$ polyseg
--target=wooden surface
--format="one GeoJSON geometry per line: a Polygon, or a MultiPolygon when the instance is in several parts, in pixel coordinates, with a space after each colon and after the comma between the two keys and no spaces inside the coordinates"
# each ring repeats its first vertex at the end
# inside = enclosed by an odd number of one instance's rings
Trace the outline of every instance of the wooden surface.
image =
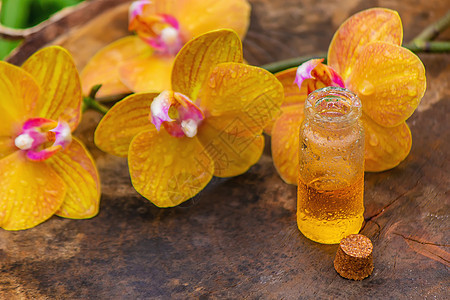
{"type": "MultiPolygon", "coordinates": [[[[296,227],[296,187],[283,183],[274,170],[268,146],[260,161],[245,174],[231,179],[215,179],[197,196],[176,208],[159,209],[132,190],[125,160],[102,153],[92,143],[93,130],[100,117],[95,111],[86,113],[77,134],[85,141],[96,158],[102,179],[103,193],[99,216],[89,220],[72,220],[55,217],[33,229],[17,232],[0,231],[0,299],[82,299],[179,299],[196,298],[263,299],[360,298],[450,299],[449,198],[450,174],[449,170],[450,54],[421,54],[427,73],[427,91],[418,109],[408,121],[413,135],[413,145],[409,157],[392,171],[365,174],[365,225],[362,232],[373,241],[375,270],[370,277],[359,282],[343,279],[334,271],[333,260],[338,245],[321,245],[304,238],[296,227]]],[[[368,7],[383,6],[398,10],[404,22],[404,38],[408,41],[433,21],[444,15],[450,7],[450,2],[437,0],[403,1],[374,1],[356,0],[334,1],[292,0],[254,0],[250,30],[244,44],[246,58],[250,63],[261,64],[292,57],[326,51],[333,34],[341,22],[354,13],[368,7]]],[[[95,36],[95,32],[71,25],[72,31],[57,41],[73,51],[80,67],[84,64],[87,53],[101,44],[84,43],[85,50],[79,50],[83,40],[78,32],[83,30],[95,36]]],[[[114,18],[114,29],[126,19],[114,18]]],[[[110,36],[122,35],[119,30],[110,36]]],[[[99,40],[88,36],[86,40],[99,40]]]]}

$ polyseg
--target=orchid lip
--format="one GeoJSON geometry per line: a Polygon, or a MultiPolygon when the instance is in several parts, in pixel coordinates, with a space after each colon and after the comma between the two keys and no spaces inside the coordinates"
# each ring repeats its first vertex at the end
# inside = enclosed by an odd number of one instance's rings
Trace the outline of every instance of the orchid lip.
{"type": "Polygon", "coordinates": [[[136,1],[131,4],[129,11],[129,31],[135,31],[139,37],[153,48],[158,53],[163,55],[167,54],[172,55],[176,55],[183,45],[179,22],[176,18],[168,14],[152,14],[144,8],[152,2],[143,0],[141,1],[136,1]]]}
{"type": "Polygon", "coordinates": [[[176,92],[165,90],[156,97],[154,99],[151,105],[149,118],[159,132],[162,124],[166,131],[174,137],[192,137],[196,136],[198,128],[204,118],[203,112],[185,95],[176,92]]]}
{"type": "Polygon", "coordinates": [[[186,136],[191,138],[195,136],[197,133],[197,131],[198,125],[196,121],[192,119],[186,119],[188,120],[183,120],[181,123],[182,130],[185,134],[186,136]]]}
{"type": "Polygon", "coordinates": [[[132,2],[129,8],[129,19],[130,21],[135,19],[136,17],[136,16],[144,14],[143,13],[143,9],[145,5],[150,4],[151,4],[151,1],[147,0],[139,0],[141,1],[136,1],[132,2]]]}
{"type": "Polygon", "coordinates": [[[22,150],[27,150],[31,148],[33,144],[34,140],[28,133],[24,133],[20,135],[15,139],[15,143],[16,147],[22,150]]]}
{"type": "Polygon", "coordinates": [[[162,123],[166,121],[173,121],[168,115],[171,104],[170,101],[170,92],[166,90],[161,93],[155,98],[151,104],[151,122],[154,124],[158,131],[159,131],[162,123]]]}
{"type": "Polygon", "coordinates": [[[300,65],[297,69],[296,75],[295,82],[299,87],[300,89],[304,80],[313,78],[312,72],[314,68],[316,68],[319,64],[323,62],[324,59],[312,59],[300,65]]]}
{"type": "Polygon", "coordinates": [[[68,147],[72,140],[72,136],[70,127],[68,123],[61,120],[58,122],[43,118],[31,118],[25,122],[22,128],[22,133],[17,136],[14,142],[16,147],[22,151],[25,151],[28,158],[33,161],[42,161],[49,158],[59,151],[68,147]],[[49,130],[52,126],[53,128],[49,130]]]}
{"type": "MultiPolygon", "coordinates": [[[[302,64],[297,68],[295,82],[300,89],[305,80],[312,79],[316,79],[315,69],[321,65],[324,59],[312,59],[302,64]]],[[[326,84],[330,86],[335,86],[345,88],[344,82],[342,78],[334,69],[329,66],[326,66],[326,71],[328,75],[330,82],[326,84]]]]}
{"type": "Polygon", "coordinates": [[[179,30],[170,26],[163,28],[160,33],[154,37],[143,38],[148,44],[155,49],[154,50],[160,54],[176,55],[183,45],[181,37],[179,30]]]}

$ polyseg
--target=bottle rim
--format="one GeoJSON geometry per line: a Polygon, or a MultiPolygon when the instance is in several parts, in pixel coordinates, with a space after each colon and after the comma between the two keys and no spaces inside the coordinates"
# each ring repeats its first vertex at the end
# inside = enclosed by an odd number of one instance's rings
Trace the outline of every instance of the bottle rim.
{"type": "Polygon", "coordinates": [[[358,96],[350,90],[339,87],[331,86],[316,90],[309,94],[305,101],[305,118],[324,125],[329,124],[338,124],[341,126],[351,125],[359,119],[362,113],[362,105],[358,96]]]}

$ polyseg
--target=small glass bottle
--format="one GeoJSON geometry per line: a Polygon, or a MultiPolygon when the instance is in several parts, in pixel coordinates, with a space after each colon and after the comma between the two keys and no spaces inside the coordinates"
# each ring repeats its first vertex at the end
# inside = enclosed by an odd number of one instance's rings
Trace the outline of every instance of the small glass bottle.
{"type": "Polygon", "coordinates": [[[339,243],[341,239],[349,235],[358,233],[364,220],[363,216],[364,208],[363,202],[364,182],[364,132],[360,119],[362,106],[358,97],[349,90],[338,87],[327,87],[312,92],[305,101],[305,118],[300,130],[299,172],[297,202],[297,222],[299,230],[308,238],[319,243],[331,244],[339,243]]]}

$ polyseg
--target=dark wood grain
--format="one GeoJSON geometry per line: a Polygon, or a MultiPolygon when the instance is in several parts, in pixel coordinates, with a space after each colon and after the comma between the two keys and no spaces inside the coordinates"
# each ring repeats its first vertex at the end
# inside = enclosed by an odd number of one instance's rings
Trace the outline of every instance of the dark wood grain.
{"type": "MultiPolygon", "coordinates": [[[[380,173],[367,173],[365,179],[365,225],[362,232],[373,241],[375,270],[371,276],[360,282],[343,279],[334,271],[333,260],[338,245],[321,245],[304,238],[296,227],[296,187],[283,183],[274,169],[268,148],[259,162],[243,175],[228,179],[214,179],[200,194],[178,207],[161,210],[137,194],[131,186],[125,159],[107,155],[95,148],[92,141],[93,131],[100,117],[96,112],[87,112],[77,133],[96,157],[102,180],[103,192],[100,214],[91,220],[71,220],[54,217],[33,229],[17,232],[0,231],[0,298],[5,299],[118,299],[185,299],[189,298],[208,299],[281,299],[342,298],[449,299],[450,271],[449,237],[450,135],[448,124],[450,108],[450,54],[421,54],[427,73],[427,91],[418,109],[408,121],[413,135],[413,145],[409,157],[395,169],[380,173]]],[[[367,7],[384,6],[397,9],[404,22],[405,40],[409,40],[423,28],[444,14],[450,7],[449,1],[371,1],[355,0],[333,1],[291,0],[276,1],[254,0],[251,26],[244,46],[248,62],[258,64],[326,50],[333,33],[342,21],[352,14],[367,7]]],[[[77,34],[78,29],[57,42],[77,50],[82,40],[77,34]]],[[[85,51],[77,62],[82,67],[85,51]]]]}

